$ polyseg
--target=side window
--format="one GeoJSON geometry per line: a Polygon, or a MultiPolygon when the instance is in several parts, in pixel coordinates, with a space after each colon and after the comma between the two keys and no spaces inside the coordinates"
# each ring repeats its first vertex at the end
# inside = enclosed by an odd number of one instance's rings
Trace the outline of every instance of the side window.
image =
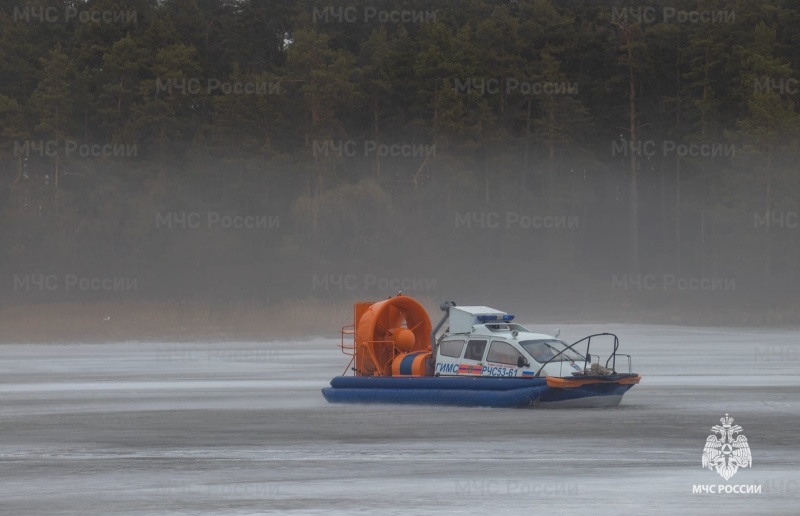
{"type": "Polygon", "coordinates": [[[493,341],[490,347],[487,357],[487,362],[492,362],[516,366],[519,358],[523,356],[511,345],[505,342],[499,341],[493,341]]]}
{"type": "Polygon", "coordinates": [[[449,341],[443,341],[440,345],[440,354],[443,356],[452,357],[459,358],[464,348],[465,342],[464,340],[453,340],[449,341]]]}
{"type": "Polygon", "coordinates": [[[478,361],[482,360],[484,352],[486,347],[487,341],[485,340],[470,340],[467,346],[464,356],[464,360],[474,360],[478,361]]]}

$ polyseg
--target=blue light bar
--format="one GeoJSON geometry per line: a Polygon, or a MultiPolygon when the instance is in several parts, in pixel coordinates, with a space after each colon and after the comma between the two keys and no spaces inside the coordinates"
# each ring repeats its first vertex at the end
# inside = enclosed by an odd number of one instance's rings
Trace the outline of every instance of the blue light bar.
{"type": "Polygon", "coordinates": [[[514,319],[514,315],[507,314],[501,315],[503,316],[492,314],[484,314],[480,315],[476,315],[479,322],[484,323],[491,321],[498,321],[500,320],[504,322],[509,322],[514,319]]]}

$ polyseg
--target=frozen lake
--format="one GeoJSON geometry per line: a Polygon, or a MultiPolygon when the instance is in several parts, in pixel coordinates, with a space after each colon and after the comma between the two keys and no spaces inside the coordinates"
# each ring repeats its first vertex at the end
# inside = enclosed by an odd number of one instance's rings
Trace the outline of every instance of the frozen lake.
{"type": "MultiPolygon", "coordinates": [[[[530,410],[328,405],[319,393],[332,377],[342,373],[349,358],[340,353],[337,339],[267,342],[0,345],[0,514],[147,514],[370,513],[514,514],[543,510],[553,514],[800,514],[800,330],[726,329],[625,325],[563,325],[561,338],[571,342],[591,332],[610,331],[621,336],[621,352],[633,355],[634,370],[644,376],[616,409],[530,410]],[[701,453],[710,429],[727,412],[742,426],[753,453],[753,468],[741,469],[729,482],[701,466],[701,453]],[[762,485],[761,494],[692,494],[694,484],[762,485]]],[[[547,331],[552,328],[530,325],[531,329],[547,331]]]]}

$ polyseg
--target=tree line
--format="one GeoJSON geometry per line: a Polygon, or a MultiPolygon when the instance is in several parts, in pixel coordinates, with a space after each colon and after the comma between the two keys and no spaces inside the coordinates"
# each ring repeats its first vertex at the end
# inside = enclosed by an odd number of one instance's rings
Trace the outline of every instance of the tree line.
{"type": "Polygon", "coordinates": [[[0,0],[0,238],[4,301],[103,298],[252,298],[270,301],[308,295],[326,297],[389,294],[377,286],[426,285],[430,296],[474,295],[474,289],[548,291],[551,303],[573,303],[577,296],[615,302],[672,291],[718,302],[737,297],[768,305],[791,299],[799,281],[800,242],[797,110],[800,9],[791,1],[699,0],[655,1],[646,6],[623,1],[353,0],[336,4],[322,0],[155,0],[37,1],[0,0]],[[128,289],[66,289],[66,277],[90,280],[127,279],[128,289]],[[667,277],[699,286],[684,293],[667,285],[667,277]],[[39,276],[52,279],[57,288],[30,287],[39,276]]]}

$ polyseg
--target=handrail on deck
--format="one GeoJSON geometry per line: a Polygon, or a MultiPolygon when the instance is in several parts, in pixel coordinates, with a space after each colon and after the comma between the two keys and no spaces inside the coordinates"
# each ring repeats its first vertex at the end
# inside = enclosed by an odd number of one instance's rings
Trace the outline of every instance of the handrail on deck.
{"type": "MultiPolygon", "coordinates": [[[[590,335],[579,340],[560,351],[541,366],[537,371],[535,376],[539,376],[544,367],[555,360],[558,357],[567,351],[572,350],[574,346],[586,341],[586,351],[584,354],[584,372],[591,361],[591,356],[590,352],[591,340],[593,337],[610,336],[614,338],[614,347],[606,362],[606,368],[611,361],[611,370],[616,374],[616,357],[619,344],[619,339],[617,335],[605,332],[590,335]]],[[[629,366],[629,371],[631,368],[631,361],[630,356],[626,355],[622,356],[628,356],[629,366]]]]}

